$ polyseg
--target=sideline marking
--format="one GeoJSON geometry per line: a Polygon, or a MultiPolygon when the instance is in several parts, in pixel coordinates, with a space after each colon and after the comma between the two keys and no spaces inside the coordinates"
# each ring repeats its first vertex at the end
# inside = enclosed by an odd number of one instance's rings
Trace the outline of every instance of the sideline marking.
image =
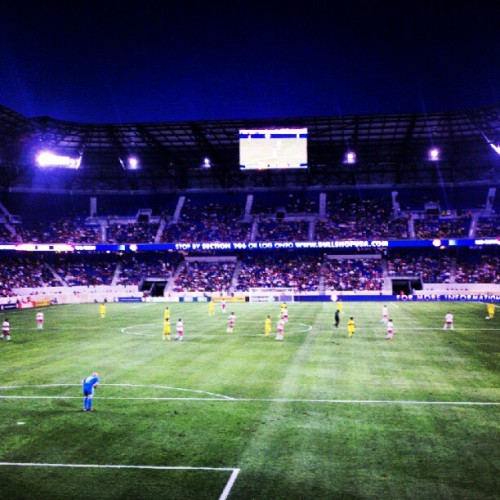
{"type": "Polygon", "coordinates": [[[222,492],[218,500],[226,500],[241,470],[238,468],[214,467],[173,466],[156,466],[134,465],[123,465],[79,464],[64,464],[42,463],[31,463],[9,462],[0,462],[0,466],[34,467],[76,468],[95,468],[118,469],[138,469],[161,470],[194,470],[231,472],[231,475],[222,492]]]}
{"type": "MultiPolygon", "coordinates": [[[[121,333],[140,336],[161,338],[162,325],[155,321],[154,323],[150,323],[131,325],[120,329],[121,333]],[[151,326],[151,324],[155,326],[161,334],[155,333],[149,333],[129,331],[131,329],[147,326],[151,326]]],[[[228,338],[245,337],[254,337],[263,336],[265,335],[262,333],[255,334],[241,333],[236,332],[232,334],[228,333],[224,334],[201,334],[197,333],[193,334],[186,334],[186,338],[192,338],[205,337],[209,338],[222,337],[228,338]]],[[[312,330],[312,325],[297,323],[292,326],[301,326],[305,328],[297,330],[286,331],[286,335],[291,335],[308,332],[312,330]]],[[[246,323],[257,324],[261,325],[261,322],[247,321],[246,323]]],[[[237,324],[244,324],[245,322],[243,321],[237,324]]],[[[274,334],[277,332],[270,332],[274,334]]]]}

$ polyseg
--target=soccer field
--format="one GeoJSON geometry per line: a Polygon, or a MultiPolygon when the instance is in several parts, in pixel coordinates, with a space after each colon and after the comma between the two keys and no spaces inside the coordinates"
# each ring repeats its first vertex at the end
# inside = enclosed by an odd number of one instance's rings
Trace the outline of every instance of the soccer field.
{"type": "Polygon", "coordinates": [[[98,304],[46,307],[44,331],[36,330],[35,309],[3,312],[11,322],[12,342],[0,341],[1,374],[0,403],[0,499],[126,498],[213,499],[449,498],[472,499],[499,498],[499,454],[500,378],[498,369],[500,317],[486,322],[486,305],[475,303],[388,303],[395,328],[394,339],[387,342],[385,326],[381,321],[381,302],[344,303],[339,330],[333,327],[334,303],[290,303],[284,342],[262,335],[265,316],[272,315],[274,333],[280,304],[228,303],[228,312],[236,312],[235,333],[226,333],[227,319],[216,304],[216,315],[209,317],[207,303],[170,303],[172,332],[179,317],[184,321],[185,341],[162,341],[164,304],[108,304],[106,318],[100,318],[98,304]],[[96,370],[101,382],[94,399],[95,413],[82,412],[81,380],[96,370]],[[455,316],[455,331],[442,331],[444,315],[449,309],[455,316]],[[351,339],[347,335],[347,319],[353,315],[357,331],[351,339]]]}

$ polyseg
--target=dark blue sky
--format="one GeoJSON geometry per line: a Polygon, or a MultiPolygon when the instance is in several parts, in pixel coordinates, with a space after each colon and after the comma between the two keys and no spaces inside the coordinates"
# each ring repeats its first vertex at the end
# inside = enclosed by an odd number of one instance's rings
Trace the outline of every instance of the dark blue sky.
{"type": "Polygon", "coordinates": [[[317,0],[299,1],[213,1],[209,2],[133,0],[129,3],[110,1],[63,2],[59,1],[28,2],[20,0],[0,4],[0,103],[30,117],[45,115],[64,120],[99,123],[116,123],[314,116],[458,110],[499,103],[499,35],[500,3],[496,1],[357,1],[343,2],[317,0]]]}

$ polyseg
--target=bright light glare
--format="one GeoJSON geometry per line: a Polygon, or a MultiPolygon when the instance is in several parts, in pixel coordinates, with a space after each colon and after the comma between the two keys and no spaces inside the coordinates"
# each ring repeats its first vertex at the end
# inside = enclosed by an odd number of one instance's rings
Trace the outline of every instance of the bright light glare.
{"type": "Polygon", "coordinates": [[[133,170],[138,168],[139,163],[137,158],[133,157],[130,157],[128,161],[129,161],[129,168],[133,170]]]}
{"type": "Polygon", "coordinates": [[[499,155],[500,155],[500,145],[496,145],[492,143],[489,143],[492,149],[499,155]]]}
{"type": "Polygon", "coordinates": [[[439,159],[440,153],[439,149],[435,148],[431,148],[429,151],[428,156],[430,161],[438,161],[439,159]]]}
{"type": "Polygon", "coordinates": [[[48,152],[41,152],[37,157],[37,162],[40,167],[63,167],[67,168],[78,169],[80,165],[81,161],[81,157],[75,158],[71,158],[67,156],[61,156],[48,152]]]}
{"type": "Polygon", "coordinates": [[[355,152],[351,151],[348,151],[345,155],[344,159],[344,163],[349,164],[355,164],[356,162],[356,156],[355,152]]]}

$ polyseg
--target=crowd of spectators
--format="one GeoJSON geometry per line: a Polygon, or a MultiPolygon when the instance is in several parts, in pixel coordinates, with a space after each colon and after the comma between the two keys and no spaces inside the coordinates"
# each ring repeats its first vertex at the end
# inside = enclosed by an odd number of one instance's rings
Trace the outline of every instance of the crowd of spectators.
{"type": "Polygon", "coordinates": [[[500,257],[496,255],[482,255],[477,258],[461,258],[457,259],[455,274],[455,283],[483,283],[500,284],[500,257]]]}
{"type": "Polygon", "coordinates": [[[415,234],[417,239],[451,238],[464,238],[468,237],[471,224],[471,216],[469,214],[465,216],[445,219],[437,217],[427,217],[414,220],[415,234]]]}
{"type": "Polygon", "coordinates": [[[294,287],[298,292],[315,291],[319,290],[320,280],[320,273],[322,262],[322,256],[299,254],[282,255],[274,255],[258,256],[248,255],[243,257],[238,275],[237,282],[235,289],[238,291],[247,291],[252,288],[294,287]]]}
{"type": "Polygon", "coordinates": [[[183,264],[174,281],[173,292],[222,292],[230,290],[236,265],[236,261],[186,261],[183,264]]]}
{"type": "Polygon", "coordinates": [[[461,253],[457,258],[445,253],[424,252],[391,253],[380,258],[331,258],[317,254],[288,252],[240,255],[239,260],[184,260],[179,253],[163,254],[145,252],[131,255],[105,254],[52,254],[47,257],[34,254],[13,256],[0,260],[0,296],[10,297],[14,288],[36,288],[54,286],[139,285],[142,279],[150,277],[169,279],[175,276],[171,292],[196,292],[247,291],[251,288],[293,288],[298,292],[310,292],[323,290],[352,291],[382,291],[384,276],[411,276],[420,277],[424,283],[485,283],[500,284],[500,258],[494,254],[461,253]]]}
{"type": "Polygon", "coordinates": [[[5,297],[11,297],[16,296],[12,289],[21,288],[37,288],[61,285],[42,259],[35,256],[23,257],[25,256],[14,256],[8,259],[0,261],[0,296],[5,297]]]}
{"type": "Polygon", "coordinates": [[[134,223],[127,223],[123,224],[119,223],[109,225],[107,229],[107,243],[113,244],[132,243],[155,243],[155,238],[159,228],[159,222],[136,222],[134,223]]]}
{"type": "Polygon", "coordinates": [[[260,241],[307,241],[309,238],[309,223],[305,221],[295,221],[273,220],[258,221],[257,231],[255,240],[260,241]]]}
{"type": "Polygon", "coordinates": [[[180,256],[176,254],[168,254],[159,256],[155,254],[144,253],[140,255],[127,255],[122,257],[119,264],[120,266],[116,279],[116,284],[125,286],[132,285],[138,285],[142,278],[153,277],[158,277],[167,279],[172,276],[177,266],[181,260],[180,256]]]}
{"type": "Polygon", "coordinates": [[[161,238],[163,242],[188,242],[217,241],[221,242],[234,241],[250,241],[251,224],[247,222],[243,222],[243,206],[231,204],[208,203],[201,206],[191,203],[191,200],[187,199],[184,205],[178,222],[167,225],[164,230],[161,238]]]}
{"type": "Polygon", "coordinates": [[[74,254],[56,254],[54,257],[53,267],[58,276],[63,280],[66,285],[70,287],[77,286],[88,286],[111,285],[116,267],[116,257],[112,255],[92,254],[88,255],[74,254]]]}
{"type": "Polygon", "coordinates": [[[325,289],[329,290],[344,291],[378,291],[382,289],[383,285],[383,270],[380,259],[368,259],[344,258],[342,259],[326,259],[322,271],[322,275],[325,289]]]}
{"type": "Polygon", "coordinates": [[[39,222],[31,225],[17,224],[12,226],[15,231],[15,235],[9,235],[8,241],[12,241],[20,243],[66,243],[70,244],[91,243],[99,243],[100,237],[99,227],[86,225],[84,219],[77,217],[64,217],[49,223],[39,222]]]}
{"type": "Polygon", "coordinates": [[[388,276],[394,276],[396,275],[421,277],[424,283],[450,283],[452,275],[452,259],[448,256],[444,255],[434,256],[425,254],[423,255],[407,255],[393,254],[387,260],[387,266],[388,276]]]}
{"type": "Polygon", "coordinates": [[[327,201],[326,219],[317,221],[315,227],[315,239],[327,241],[337,239],[351,240],[366,239],[409,239],[408,220],[408,215],[400,214],[395,217],[392,212],[389,203],[385,203],[381,200],[369,199],[360,200],[353,196],[340,193],[334,197],[329,194],[327,201]]]}
{"type": "Polygon", "coordinates": [[[479,218],[477,222],[475,236],[476,238],[491,237],[498,237],[500,234],[500,215],[495,217],[485,218],[479,218]]]}

